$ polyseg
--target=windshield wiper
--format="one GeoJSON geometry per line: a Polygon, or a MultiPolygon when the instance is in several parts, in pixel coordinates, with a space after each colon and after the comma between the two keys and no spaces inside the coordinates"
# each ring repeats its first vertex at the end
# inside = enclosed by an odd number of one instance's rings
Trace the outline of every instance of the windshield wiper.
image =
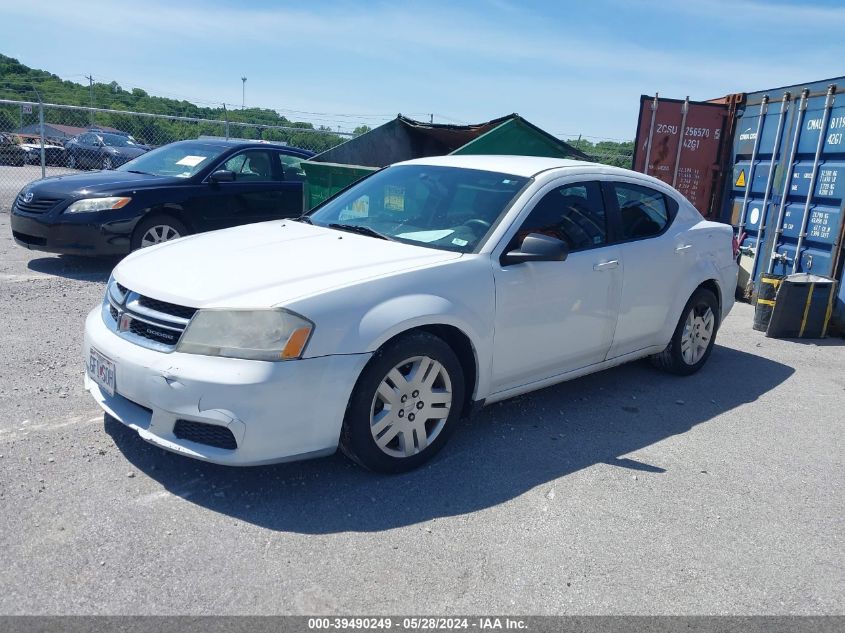
{"type": "Polygon", "coordinates": [[[313,225],[313,222],[310,217],[306,215],[304,215],[294,218],[294,220],[300,222],[313,225]]]}
{"type": "Polygon", "coordinates": [[[136,170],[125,170],[129,173],[133,173],[145,175],[154,175],[147,172],[136,170]]]}
{"type": "Polygon", "coordinates": [[[369,227],[364,226],[338,223],[331,223],[327,225],[330,228],[346,231],[390,241],[394,241],[392,238],[369,227]]]}

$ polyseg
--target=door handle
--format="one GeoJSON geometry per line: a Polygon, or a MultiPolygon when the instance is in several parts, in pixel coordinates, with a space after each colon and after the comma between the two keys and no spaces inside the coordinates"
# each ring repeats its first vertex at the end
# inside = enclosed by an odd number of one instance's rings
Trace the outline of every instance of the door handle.
{"type": "Polygon", "coordinates": [[[680,245],[675,247],[675,252],[682,252],[688,249],[692,248],[693,244],[686,244],[684,245],[680,245]]]}
{"type": "Polygon", "coordinates": [[[595,271],[600,271],[618,268],[619,263],[618,260],[610,260],[612,261],[603,262],[594,264],[593,269],[595,271]]]}

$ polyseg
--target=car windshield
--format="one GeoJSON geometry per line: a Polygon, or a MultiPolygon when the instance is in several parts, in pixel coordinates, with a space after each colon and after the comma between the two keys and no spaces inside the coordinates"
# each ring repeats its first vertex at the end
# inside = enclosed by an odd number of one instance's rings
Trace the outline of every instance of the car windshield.
{"type": "Polygon", "coordinates": [[[393,240],[464,253],[472,252],[485,238],[502,213],[527,182],[527,178],[501,173],[452,167],[420,165],[400,165],[385,169],[356,184],[309,215],[312,224],[384,236],[393,240]]]}
{"type": "Polygon", "coordinates": [[[139,172],[155,175],[187,178],[192,176],[221,154],[226,148],[204,143],[194,143],[189,142],[171,144],[149,151],[117,168],[122,171],[139,172]]]}
{"type": "Polygon", "coordinates": [[[104,145],[115,147],[130,147],[138,145],[132,137],[113,134],[104,134],[101,135],[104,145]]]}

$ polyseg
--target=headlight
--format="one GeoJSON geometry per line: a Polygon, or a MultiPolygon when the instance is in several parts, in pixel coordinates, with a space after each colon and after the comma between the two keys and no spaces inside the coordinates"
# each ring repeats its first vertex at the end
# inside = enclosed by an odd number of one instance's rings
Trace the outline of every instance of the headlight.
{"type": "Polygon", "coordinates": [[[73,203],[65,211],[65,213],[93,212],[107,210],[114,210],[123,208],[131,201],[132,197],[103,197],[99,198],[93,198],[83,199],[73,203]]]}
{"type": "Polygon", "coordinates": [[[223,310],[210,309],[197,311],[176,347],[178,352],[254,360],[277,361],[301,358],[315,325],[299,315],[280,309],[254,310],[223,310]]]}

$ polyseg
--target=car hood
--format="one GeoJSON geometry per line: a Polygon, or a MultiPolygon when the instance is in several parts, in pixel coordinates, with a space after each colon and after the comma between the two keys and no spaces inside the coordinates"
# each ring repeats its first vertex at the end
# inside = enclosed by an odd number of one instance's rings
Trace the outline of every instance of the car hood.
{"type": "Polygon", "coordinates": [[[134,158],[149,151],[137,146],[107,146],[105,150],[126,157],[134,158]]]}
{"type": "Polygon", "coordinates": [[[297,299],[401,271],[428,266],[460,258],[461,254],[378,239],[292,221],[271,221],[191,236],[135,252],[118,265],[114,272],[115,279],[129,289],[159,300],[195,307],[268,307],[282,305],[297,299]]]}
{"type": "Polygon", "coordinates": [[[156,187],[176,183],[187,184],[185,179],[133,173],[122,171],[100,171],[96,172],[72,174],[50,177],[33,182],[29,187],[35,194],[54,194],[58,196],[84,196],[92,194],[110,194],[139,188],[156,187]]]}

